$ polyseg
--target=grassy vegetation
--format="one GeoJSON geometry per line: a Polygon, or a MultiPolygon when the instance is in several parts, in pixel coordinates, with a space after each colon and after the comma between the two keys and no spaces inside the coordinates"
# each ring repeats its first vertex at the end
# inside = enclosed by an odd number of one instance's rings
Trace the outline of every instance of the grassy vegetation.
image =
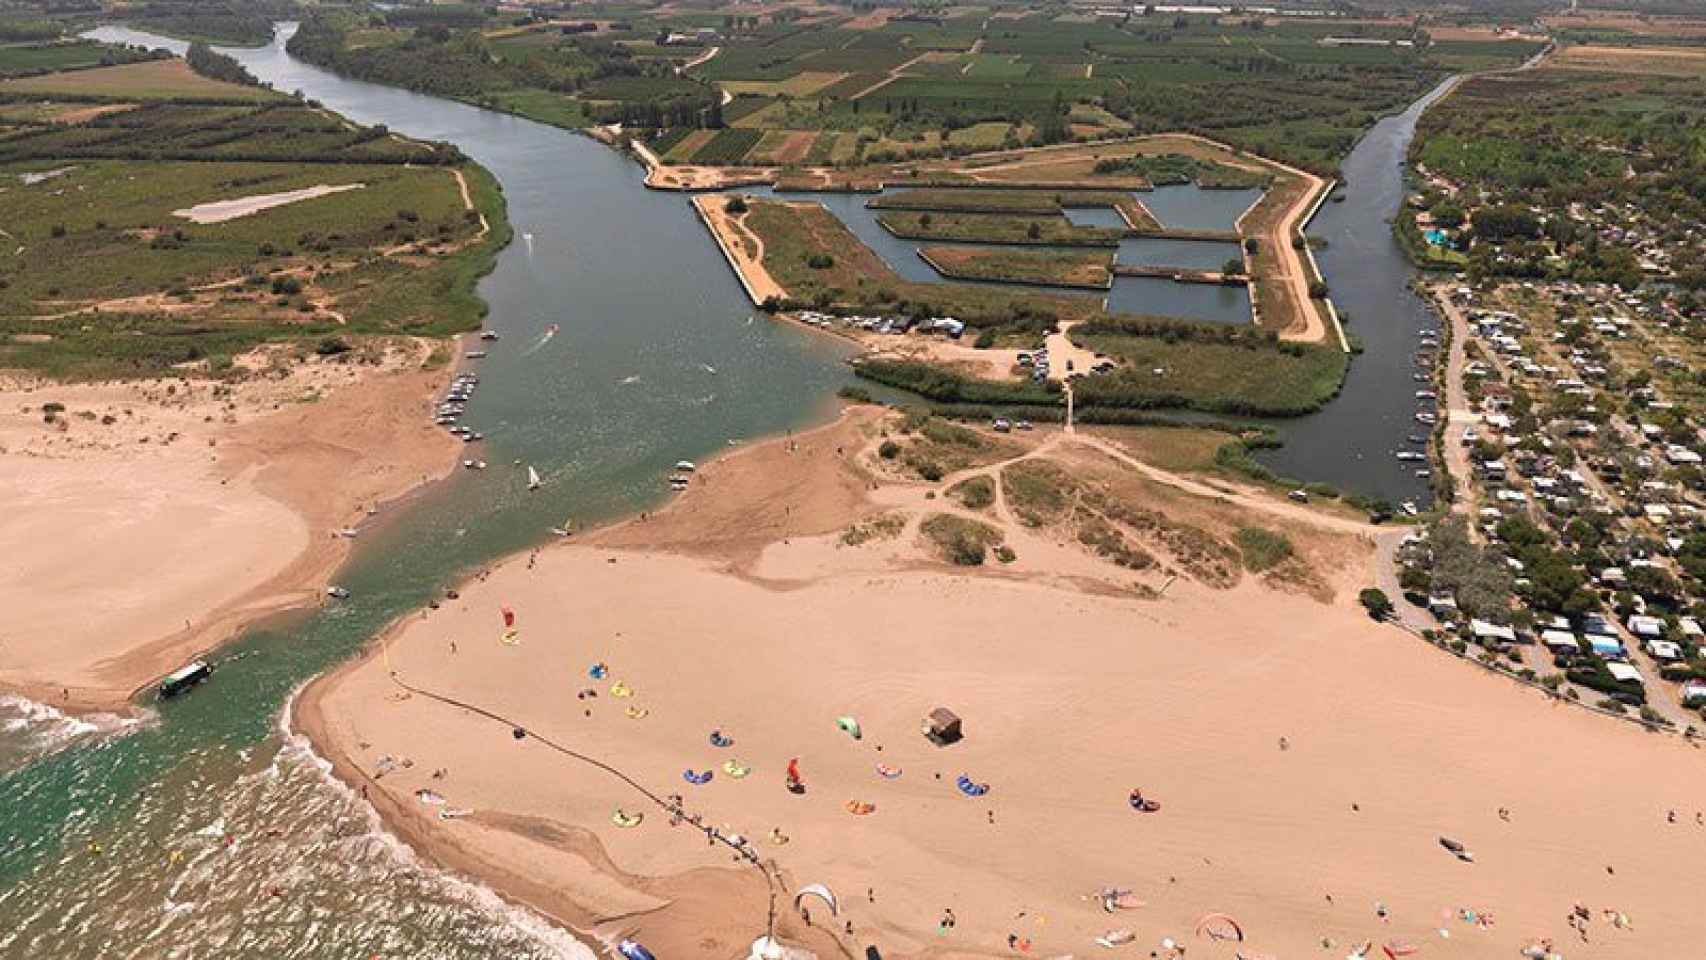
{"type": "Polygon", "coordinates": [[[950,247],[934,246],[921,249],[920,253],[932,267],[945,277],[953,279],[968,279],[1106,289],[1111,283],[1111,257],[1110,253],[1085,250],[1037,249],[1006,249],[999,247],[950,247]]]}
{"type": "Polygon", "coordinates": [[[1030,216],[976,213],[942,213],[897,211],[883,213],[876,218],[882,226],[896,236],[909,239],[991,243],[1115,247],[1124,231],[1104,227],[1075,226],[1062,214],[1030,216]]]}
{"type": "Polygon", "coordinates": [[[1213,471],[1217,468],[1216,456],[1219,450],[1233,439],[1227,429],[1205,429],[1182,425],[1169,426],[1115,427],[1101,429],[1097,433],[1113,440],[1143,462],[1175,473],[1196,473],[1213,471]]]}
{"type": "Polygon", "coordinates": [[[991,548],[998,548],[1004,543],[1004,537],[998,528],[981,522],[942,513],[936,513],[926,517],[919,530],[941,558],[956,565],[975,566],[983,564],[991,548]]]}
{"type": "Polygon", "coordinates": [[[975,476],[961,482],[946,491],[946,496],[969,510],[983,510],[993,504],[995,497],[995,483],[989,476],[975,476]]]}
{"type": "Polygon", "coordinates": [[[1284,534],[1257,527],[1241,527],[1234,533],[1234,542],[1239,550],[1243,566],[1253,573],[1262,573],[1272,569],[1293,556],[1294,550],[1290,541],[1284,534]]]}
{"type": "Polygon", "coordinates": [[[894,439],[887,442],[880,448],[880,455],[901,465],[909,472],[926,481],[937,482],[947,475],[1017,455],[1018,449],[1009,443],[996,441],[978,432],[938,417],[916,414],[907,417],[900,426],[894,439]]]}
{"type": "Polygon", "coordinates": [[[859,546],[869,542],[894,538],[901,533],[905,525],[905,516],[899,513],[886,513],[853,524],[842,533],[840,540],[844,546],[859,546]]]}
{"type": "Polygon", "coordinates": [[[1069,335],[1076,344],[1123,361],[1113,373],[1082,379],[1075,390],[1078,406],[1133,408],[1182,407],[1230,414],[1293,416],[1317,410],[1339,392],[1348,364],[1348,357],[1335,346],[1282,343],[1276,338],[1250,329],[1150,319],[1110,318],[1075,327],[1069,335]]]}
{"type": "Polygon", "coordinates": [[[1062,467],[1052,462],[1043,460],[1024,460],[1009,465],[1001,471],[1003,494],[1009,509],[1025,526],[1040,527],[1063,521],[1073,506],[1076,484],[1062,467]]]}
{"type": "MultiPolygon", "coordinates": [[[[447,150],[358,127],[329,112],[268,93],[265,104],[226,94],[253,88],[216,83],[214,99],[150,103],[102,113],[112,103],[89,91],[112,89],[107,82],[77,87],[74,82],[106,69],[37,78],[47,90],[77,88],[80,115],[66,123],[55,92],[9,102],[6,109],[25,129],[0,142],[0,179],[6,180],[7,253],[0,268],[0,365],[74,377],[153,375],[191,360],[224,360],[260,343],[386,333],[441,335],[475,327],[486,309],[473,290],[509,234],[501,193],[489,175],[447,150]],[[181,212],[203,204],[324,185],[361,185],[357,188],[214,223],[197,223],[181,212]],[[456,176],[466,176],[475,210],[465,209],[456,176]],[[482,213],[491,231],[481,237],[482,213]]],[[[206,93],[208,81],[190,74],[191,88],[206,93]]]]}

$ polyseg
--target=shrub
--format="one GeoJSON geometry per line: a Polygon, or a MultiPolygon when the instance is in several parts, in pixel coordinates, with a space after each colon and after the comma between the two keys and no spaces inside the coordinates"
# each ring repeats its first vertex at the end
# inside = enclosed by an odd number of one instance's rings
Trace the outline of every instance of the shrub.
{"type": "Polygon", "coordinates": [[[1368,612],[1371,618],[1377,621],[1384,621],[1392,615],[1394,608],[1390,598],[1380,589],[1371,587],[1360,591],[1359,600],[1368,612]]]}
{"type": "Polygon", "coordinates": [[[1003,539],[999,530],[986,524],[945,514],[934,514],[926,519],[920,528],[925,537],[937,547],[943,558],[956,565],[973,566],[982,564],[990,547],[1000,545],[1003,539]]]}
{"type": "Polygon", "coordinates": [[[55,238],[62,238],[66,236],[67,230],[65,224],[56,224],[51,227],[51,236],[55,238]]]}
{"type": "Polygon", "coordinates": [[[879,456],[885,459],[893,460],[901,451],[901,446],[896,442],[892,440],[884,440],[878,449],[879,456]]]}
{"type": "Polygon", "coordinates": [[[1235,532],[1234,539],[1241,552],[1245,567],[1256,574],[1273,568],[1293,555],[1292,543],[1284,535],[1260,528],[1244,527],[1235,532]]]}
{"type": "Polygon", "coordinates": [[[724,209],[730,213],[745,213],[748,209],[748,205],[744,196],[740,195],[736,195],[728,200],[724,209]]]}
{"type": "Polygon", "coordinates": [[[823,253],[814,253],[807,258],[807,265],[813,269],[824,270],[834,267],[834,260],[831,255],[823,253]]]}

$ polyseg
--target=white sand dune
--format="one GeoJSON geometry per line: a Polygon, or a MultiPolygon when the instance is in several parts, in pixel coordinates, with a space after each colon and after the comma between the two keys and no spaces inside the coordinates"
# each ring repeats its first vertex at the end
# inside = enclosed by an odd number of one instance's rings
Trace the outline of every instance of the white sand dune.
{"type": "Polygon", "coordinates": [[[204,203],[189,208],[174,210],[173,215],[200,224],[210,224],[223,222],[254,214],[272,208],[296,202],[363,188],[363,182],[338,185],[321,184],[297,190],[204,203]]]}

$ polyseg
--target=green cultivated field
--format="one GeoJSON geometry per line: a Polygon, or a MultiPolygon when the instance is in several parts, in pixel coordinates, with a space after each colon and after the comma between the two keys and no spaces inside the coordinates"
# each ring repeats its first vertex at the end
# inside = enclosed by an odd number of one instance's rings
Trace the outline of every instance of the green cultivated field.
{"type": "MultiPolygon", "coordinates": [[[[1329,172],[1368,123],[1411,100],[1452,69],[1515,64],[1533,51],[1527,43],[1444,43],[1433,45],[1408,23],[1356,24],[1353,32],[1377,39],[1415,41],[1419,46],[1336,46],[1321,42],[1342,27],[1329,22],[1272,22],[1258,17],[1155,14],[1093,19],[1041,9],[1010,18],[1010,7],[975,6],[864,28],[855,11],[826,13],[806,23],[793,11],[733,15],[678,7],[576,9],[596,30],[545,23],[510,8],[460,6],[356,12],[316,7],[290,45],[295,54],[349,75],[504,108],[558,124],[620,122],[633,129],[719,128],[733,124],[763,132],[821,130],[848,136],[810,158],[815,162],[850,164],[1182,129],[1198,130],[1283,160],[1329,172]],[[716,36],[663,46],[660,35],[714,30],[716,36]],[[718,55],[679,76],[674,69],[715,45],[718,55]],[[719,106],[722,88],[738,94],[735,103],[719,106]],[[561,105],[564,98],[581,104],[578,113],[561,105]]],[[[695,163],[734,163],[729,140],[710,154],[686,158],[695,163]]]]}

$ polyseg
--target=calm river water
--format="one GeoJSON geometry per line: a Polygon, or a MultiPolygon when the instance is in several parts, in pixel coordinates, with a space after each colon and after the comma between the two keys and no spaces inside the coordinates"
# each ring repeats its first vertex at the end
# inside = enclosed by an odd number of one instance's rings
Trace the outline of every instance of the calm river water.
{"type": "MultiPolygon", "coordinates": [[[[459,145],[503,182],[518,237],[480,288],[499,333],[466,422],[487,434],[487,472],[461,472],[368,536],[339,580],[355,593],[352,601],[254,629],[220,655],[232,657],[214,682],[143,723],[70,721],[39,705],[0,699],[0,957],[105,958],[587,958],[586,947],[527,913],[507,908],[489,892],[418,863],[378,828],[365,806],[330,781],[306,745],[279,729],[280,708],[302,682],[349,655],[392,618],[422,604],[461,572],[528,545],[566,517],[592,522],[656,502],[664,469],[679,458],[704,458],[734,441],[798,427],[820,417],[836,388],[850,380],[840,345],[753,316],[726,266],[681,196],[645,191],[639,168],[607,148],[565,131],[408,92],[339,78],[286,56],[282,35],[271,47],[227,51],[276,88],[301,91],[353,119],[459,145]],[[525,496],[517,458],[539,467],[547,487],[525,496]]],[[[1353,368],[1350,398],[1294,430],[1304,473],[1364,489],[1362,461],[1345,456],[1354,421],[1409,394],[1375,372],[1375,349],[1353,368]]],[[[1324,213],[1321,229],[1335,241],[1324,268],[1373,349],[1380,314],[1402,295],[1400,275],[1359,308],[1350,271],[1374,272],[1332,256],[1359,256],[1324,213]]],[[[1383,170],[1352,171],[1354,200],[1328,212],[1342,218],[1364,190],[1396,194],[1395,151],[1383,170]]],[[[1394,364],[1406,365],[1413,317],[1393,317],[1394,364]]],[[[178,42],[107,27],[99,38],[183,49],[178,42]]],[[[1384,123],[1370,139],[1396,136],[1384,123]]]]}

